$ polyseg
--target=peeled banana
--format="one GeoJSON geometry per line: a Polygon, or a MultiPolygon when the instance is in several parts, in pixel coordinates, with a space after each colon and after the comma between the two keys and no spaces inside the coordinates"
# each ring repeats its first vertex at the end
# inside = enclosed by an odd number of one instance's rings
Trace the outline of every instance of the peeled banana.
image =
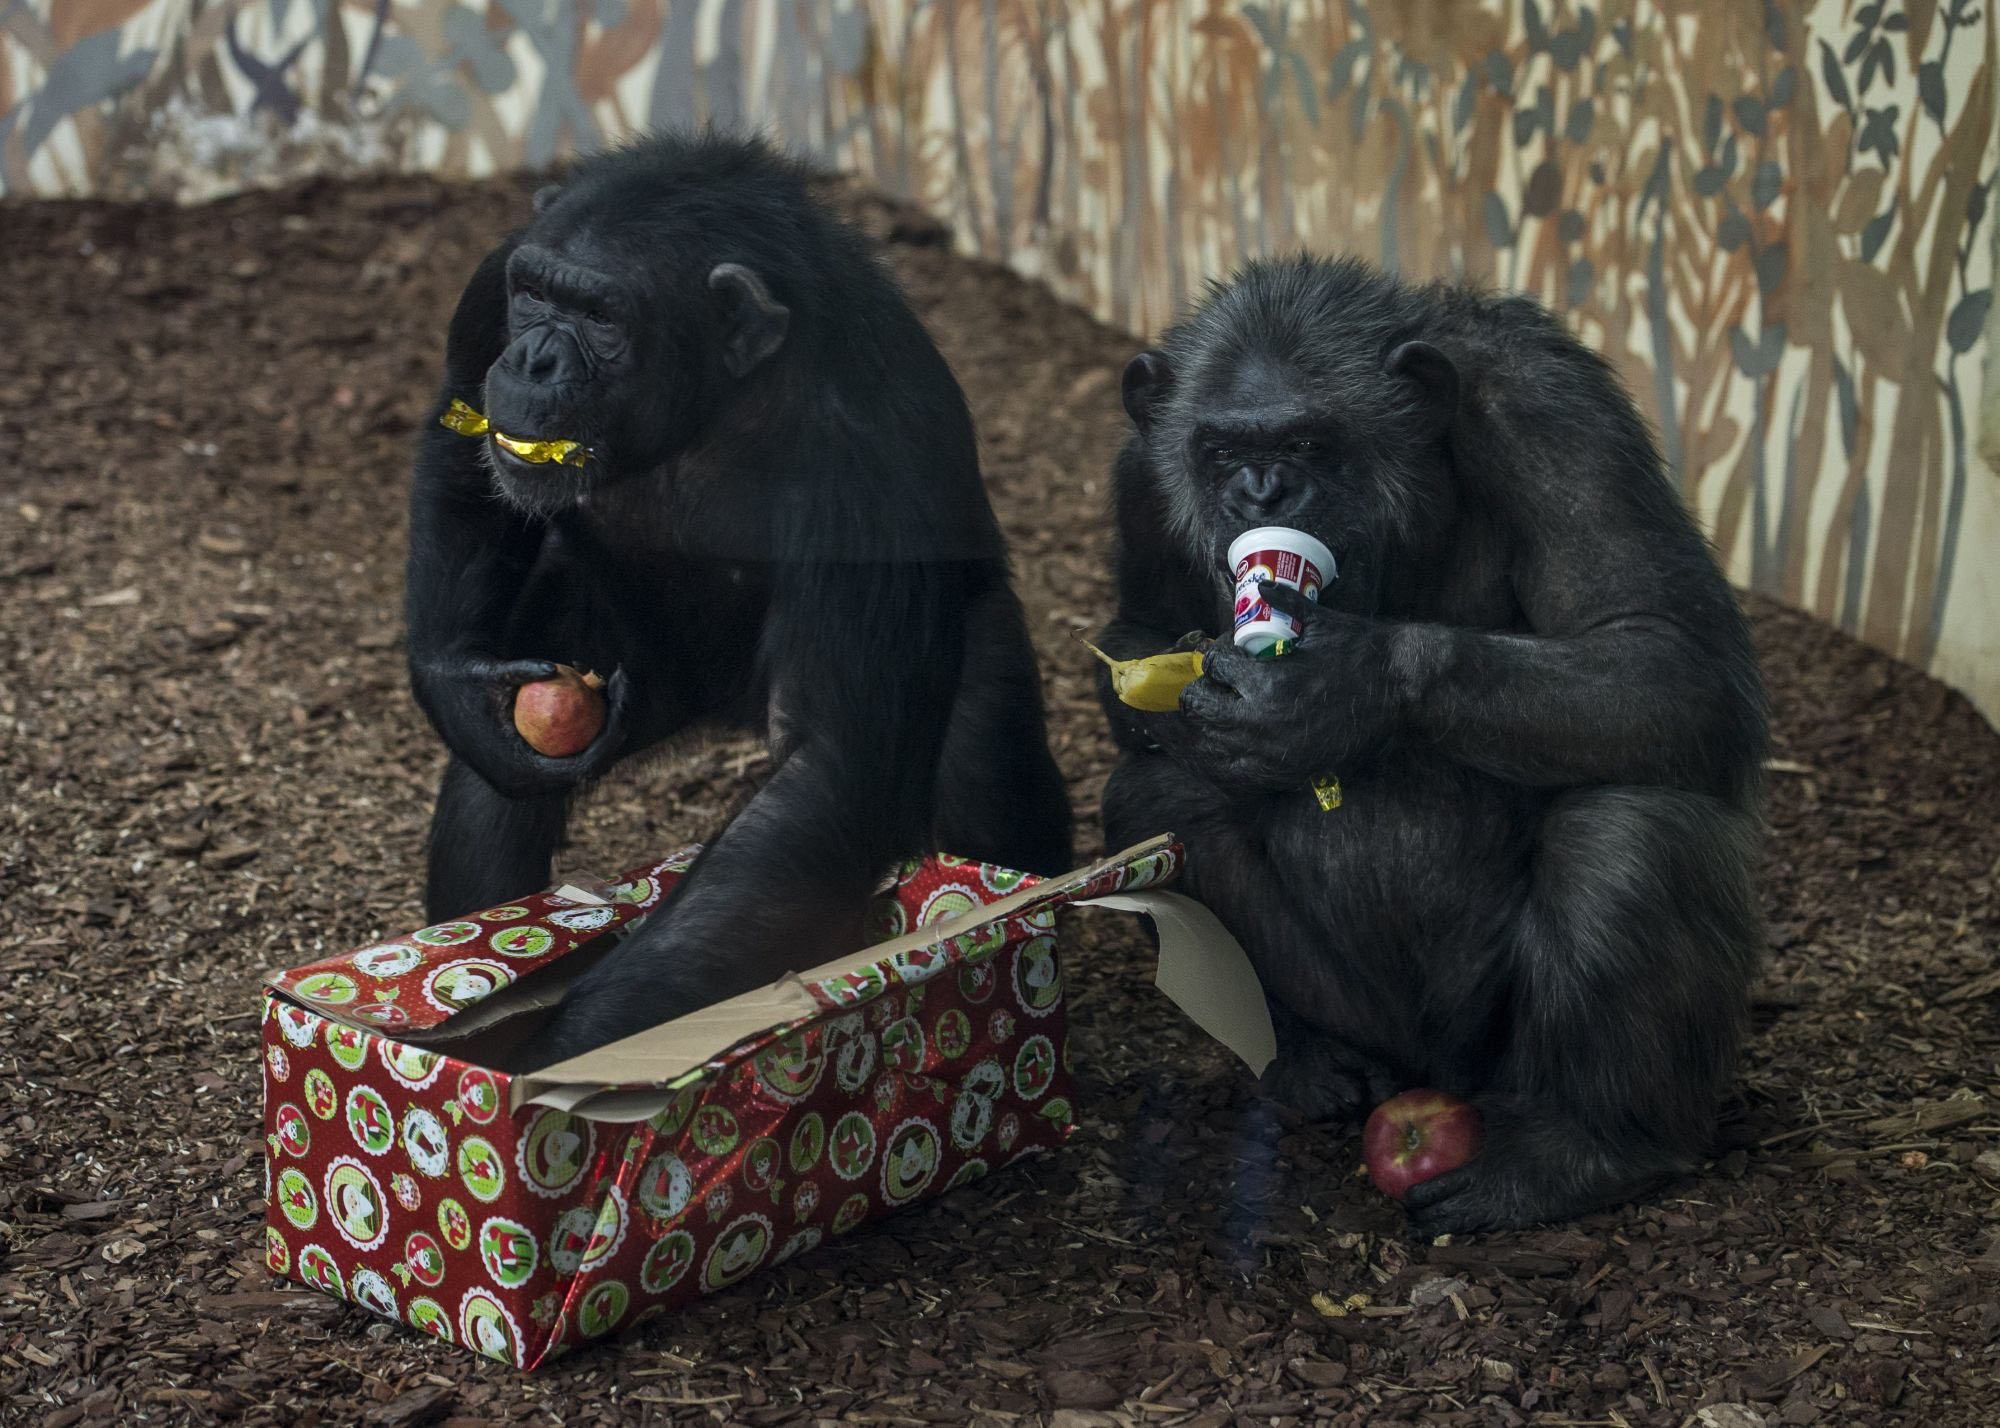
{"type": "Polygon", "coordinates": [[[473,437],[491,434],[495,442],[523,460],[538,464],[551,463],[575,466],[584,465],[586,453],[582,443],[571,440],[551,440],[533,441],[515,438],[492,430],[488,419],[462,400],[453,399],[440,424],[460,435],[473,437]]]}
{"type": "Polygon", "coordinates": [[[1178,709],[1181,692],[1203,673],[1203,657],[1200,651],[1171,652],[1143,658],[1122,660],[1110,656],[1087,641],[1078,640],[1110,668],[1113,690],[1121,701],[1132,707],[1151,712],[1171,712],[1178,709]]]}

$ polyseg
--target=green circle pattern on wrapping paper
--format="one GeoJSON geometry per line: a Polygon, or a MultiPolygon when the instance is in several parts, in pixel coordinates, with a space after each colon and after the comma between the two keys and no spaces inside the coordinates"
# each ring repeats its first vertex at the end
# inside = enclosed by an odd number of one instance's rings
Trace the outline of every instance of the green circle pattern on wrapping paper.
{"type": "Polygon", "coordinates": [[[300,1230],[310,1229],[318,1220],[318,1202],[309,1177],[297,1167],[287,1167],[279,1173],[276,1188],[280,1209],[287,1221],[300,1230]]]}
{"type": "Polygon", "coordinates": [[[455,1198],[447,1196],[439,1200],[437,1212],[437,1220],[440,1234],[448,1247],[455,1251],[463,1251],[471,1242],[473,1231],[473,1223],[463,1204],[455,1198]]]}
{"type": "Polygon", "coordinates": [[[1038,1034],[1028,1037],[1022,1044],[1015,1058],[1013,1078],[1014,1089],[1022,1099],[1033,1101],[1045,1094],[1053,1082],[1056,1070],[1056,1052],[1048,1036],[1038,1034]]]}
{"type": "Polygon", "coordinates": [[[739,1143],[741,1133],[735,1116],[725,1107],[713,1103],[702,1107],[695,1117],[692,1134],[698,1148],[708,1155],[726,1155],[739,1143]]]}
{"type": "Polygon", "coordinates": [[[930,926],[970,911],[979,906],[979,900],[969,891],[959,886],[946,886],[938,889],[925,899],[917,918],[917,926],[930,926]]]}
{"type": "Polygon", "coordinates": [[[496,952],[504,956],[527,958],[542,955],[553,945],[554,936],[547,928],[534,924],[524,924],[496,931],[488,940],[488,945],[496,952]]]}
{"type": "Polygon", "coordinates": [[[962,1009],[953,1006],[940,1014],[934,1028],[934,1043],[940,1056],[947,1060],[957,1059],[969,1049],[972,1037],[970,1020],[962,1009]]]}
{"type": "Polygon", "coordinates": [[[924,1061],[925,1039],[921,1023],[913,1016],[903,1016],[885,1028],[881,1036],[881,1049],[883,1064],[886,1068],[906,1072],[920,1071],[924,1061]]]}
{"type": "Polygon", "coordinates": [[[870,1205],[869,1196],[865,1193],[855,1193],[847,1198],[836,1213],[831,1227],[834,1234],[843,1234],[854,1228],[866,1218],[870,1205]]]}
{"type": "Polygon", "coordinates": [[[740,1281],[760,1266],[772,1248],[773,1230],[769,1221],[761,1214],[744,1215],[717,1233],[703,1268],[703,1283],[708,1290],[718,1290],[740,1281]]]}
{"type": "Polygon", "coordinates": [[[1023,945],[1015,963],[1014,978],[1017,992],[1024,1008],[1034,1015],[1039,1015],[1049,1010],[1062,995],[1062,978],[1052,936],[1037,936],[1023,945]],[[1029,981],[1030,973],[1046,968],[1048,980],[1037,986],[1029,981]]]}
{"type": "Polygon", "coordinates": [[[357,1145],[369,1155],[382,1155],[393,1145],[396,1135],[394,1118],[385,1099],[370,1087],[358,1084],[350,1090],[346,1104],[346,1120],[348,1128],[357,1145]]]}
{"type": "Polygon", "coordinates": [[[805,1113],[794,1128],[789,1144],[788,1163],[795,1174],[805,1174],[818,1164],[825,1147],[825,1127],[823,1118],[818,1111],[805,1113]]]}
{"type": "Polygon", "coordinates": [[[343,1005],[354,1000],[358,993],[358,986],[353,979],[341,972],[327,971],[309,975],[298,982],[296,989],[301,996],[325,1005],[343,1005]]]}
{"type": "Polygon", "coordinates": [[[842,1179],[852,1180],[864,1175],[874,1158],[876,1138],[874,1124],[860,1111],[850,1111],[837,1120],[829,1141],[829,1152],[834,1170],[842,1179]],[[851,1140],[856,1148],[850,1153],[843,1153],[841,1146],[843,1139],[851,1140]]]}
{"type": "Polygon", "coordinates": [[[420,1296],[411,1300],[406,1311],[406,1318],[413,1327],[433,1335],[448,1343],[456,1342],[448,1314],[436,1300],[425,1296],[420,1296]]]}
{"type": "Polygon", "coordinates": [[[484,1222],[479,1233],[479,1248],[481,1261],[494,1283],[504,1289],[516,1288],[532,1277],[539,1263],[539,1247],[531,1230],[519,1222],[501,1217],[491,1217],[484,1222]],[[511,1263],[501,1257],[503,1248],[516,1251],[511,1263]]]}
{"type": "Polygon", "coordinates": [[[958,974],[958,983],[961,997],[977,1005],[989,999],[998,986],[998,976],[993,966],[989,964],[975,965],[961,965],[958,974]]]}
{"type": "Polygon", "coordinates": [[[587,1337],[600,1337],[615,1328],[623,1317],[629,1304],[630,1294],[626,1286],[618,1280],[600,1282],[586,1294],[578,1309],[578,1328],[587,1337]]]}
{"type": "Polygon", "coordinates": [[[699,1087],[692,1085],[677,1092],[666,1108],[656,1115],[649,1123],[657,1133],[670,1136],[678,1133],[686,1123],[697,1100],[699,1087]]]}
{"type": "Polygon", "coordinates": [[[753,1062],[756,1076],[780,1100],[795,1101],[807,1095],[816,1084],[825,1067],[825,1056],[817,1051],[808,1052],[806,1039],[803,1033],[793,1033],[757,1054],[753,1062]]]}
{"type": "Polygon", "coordinates": [[[907,928],[907,915],[901,903],[893,897],[883,897],[876,900],[869,917],[870,931],[875,942],[891,940],[901,935],[907,928]]]}
{"type": "Polygon", "coordinates": [[[322,1120],[331,1120],[340,1113],[340,1092],[334,1089],[334,1078],[315,1066],[307,1072],[303,1090],[306,1095],[306,1109],[322,1120]]]}
{"type": "Polygon", "coordinates": [[[979,870],[980,881],[990,891],[1002,895],[1013,892],[1025,879],[1025,874],[1013,870],[996,867],[992,865],[982,865],[979,870]]]}
{"type": "Polygon", "coordinates": [[[696,1253],[696,1245],[692,1234],[685,1230],[675,1230],[660,1239],[648,1251],[641,1266],[640,1277],[642,1287],[650,1294],[664,1293],[682,1279],[692,1264],[696,1253]]]}
{"type": "Polygon", "coordinates": [[[423,929],[413,934],[414,940],[431,947],[444,947],[460,945],[479,936],[482,930],[477,923],[468,921],[457,921],[437,925],[423,929]]]}
{"type": "Polygon", "coordinates": [[[363,1034],[334,1022],[327,1022],[325,1029],[325,1038],[330,1057],[345,1070],[356,1070],[366,1061],[367,1043],[363,1034]]]}
{"type": "Polygon", "coordinates": [[[751,1144],[742,1158],[742,1177],[746,1186],[753,1191],[761,1193],[770,1187],[784,1161],[784,1156],[774,1139],[762,1138],[751,1144]]]}
{"type": "Polygon", "coordinates": [[[474,1136],[462,1140],[455,1157],[461,1182],[474,1198],[484,1203],[490,1203],[498,1199],[505,1185],[505,1173],[500,1155],[491,1142],[482,1137],[474,1136]]]}

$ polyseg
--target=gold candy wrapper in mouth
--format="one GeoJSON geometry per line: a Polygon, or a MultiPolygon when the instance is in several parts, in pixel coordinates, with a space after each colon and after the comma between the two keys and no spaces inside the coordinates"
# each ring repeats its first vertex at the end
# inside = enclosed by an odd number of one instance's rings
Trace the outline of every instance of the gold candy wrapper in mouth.
{"type": "Polygon", "coordinates": [[[535,464],[557,464],[579,467],[584,464],[587,452],[582,443],[571,440],[530,441],[514,438],[493,430],[487,418],[462,400],[454,399],[441,419],[441,425],[457,434],[470,437],[490,435],[496,443],[520,459],[535,464]]]}

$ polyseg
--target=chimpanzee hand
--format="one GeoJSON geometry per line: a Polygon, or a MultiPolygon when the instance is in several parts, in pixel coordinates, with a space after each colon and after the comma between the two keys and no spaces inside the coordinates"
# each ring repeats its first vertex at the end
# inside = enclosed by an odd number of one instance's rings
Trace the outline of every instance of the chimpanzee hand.
{"type": "Polygon", "coordinates": [[[639,925],[612,954],[569,987],[556,1008],[509,1056],[507,1069],[518,1072],[539,1070],[697,1010],[737,990],[723,985],[710,959],[702,954],[713,949],[694,945],[676,929],[674,917],[654,917],[639,925]]]}
{"type": "Polygon", "coordinates": [[[451,751],[503,795],[516,799],[542,798],[566,793],[607,770],[622,751],[631,703],[630,685],[622,669],[613,671],[605,686],[606,715],[604,727],[585,750],[569,757],[551,757],[537,752],[520,734],[513,724],[513,704],[521,685],[557,676],[557,665],[546,660],[500,660],[474,656],[460,656],[413,663],[415,695],[451,751]]]}
{"type": "MultiPolygon", "coordinates": [[[[1145,710],[1124,703],[1113,693],[1108,674],[1100,670],[1101,699],[1115,734],[1125,746],[1148,750],[1165,748],[1162,726],[1182,726],[1185,721],[1179,710],[1145,710]]],[[[1184,634],[1164,651],[1154,651],[1142,643],[1137,651],[1125,657],[1141,658],[1157,654],[1177,654],[1200,650],[1206,651],[1213,643],[1212,637],[1199,629],[1184,634]]],[[[1121,654],[1125,653],[1127,642],[1119,641],[1121,654]]]]}
{"type": "Polygon", "coordinates": [[[1393,625],[1317,607],[1284,586],[1263,585],[1269,602],[1301,621],[1301,635],[1283,656],[1261,660],[1220,641],[1204,659],[1204,676],[1182,692],[1180,717],[1162,719],[1156,735],[1167,752],[1220,785],[1297,791],[1320,777],[1337,774],[1378,750],[1394,734],[1402,703],[1392,666],[1393,625]]]}

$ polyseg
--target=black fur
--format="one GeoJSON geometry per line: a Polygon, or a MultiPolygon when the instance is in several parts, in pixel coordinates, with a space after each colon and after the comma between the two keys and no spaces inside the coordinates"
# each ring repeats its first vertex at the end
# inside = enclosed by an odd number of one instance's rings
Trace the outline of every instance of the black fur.
{"type": "Polygon", "coordinates": [[[583,163],[475,272],[450,326],[444,387],[415,464],[407,601],[413,690],[451,751],[430,833],[427,913],[446,919],[543,887],[573,793],[617,763],[700,721],[766,731],[776,769],[644,927],[580,982],[515,1063],[530,1068],[576,1053],[857,946],[870,887],[896,859],[934,847],[1045,874],[1069,865],[1069,802],[1044,738],[1039,678],[980,473],[964,395],[915,315],[860,241],[812,201],[802,172],[757,144],[714,138],[655,138],[583,163]],[[610,672],[608,726],[585,752],[562,760],[535,754],[510,724],[515,687],[552,672],[549,660],[610,672]],[[584,440],[591,453],[581,467],[527,464],[435,424],[453,398],[469,402],[511,438],[584,440]]]}
{"type": "Polygon", "coordinates": [[[1305,633],[1292,654],[1258,662],[1223,644],[1176,713],[1144,714],[1104,697],[1124,757],[1103,797],[1107,838],[1115,846],[1168,829],[1188,842],[1190,883],[1246,945],[1275,1009],[1281,1049],[1270,1083],[1310,1113],[1356,1121],[1391,1090],[1427,1085],[1471,1098],[1483,1114],[1487,1148],[1470,1166],[1413,1188],[1406,1205],[1420,1231],[1474,1230],[1566,1217],[1639,1193],[1700,1155],[1733,1063],[1761,938],[1752,884],[1766,715],[1755,659],[1737,603],[1668,480],[1644,422],[1608,367],[1531,300],[1395,283],[1356,263],[1301,259],[1252,266],[1133,364],[1125,389],[1136,430],[1117,462],[1119,616],[1099,638],[1114,656],[1156,653],[1192,628],[1228,630],[1227,542],[1255,524],[1300,526],[1334,550],[1341,575],[1305,614],[1305,633]],[[1345,807],[1322,812],[1308,787],[1328,773],[1343,780],[1345,807]]]}

